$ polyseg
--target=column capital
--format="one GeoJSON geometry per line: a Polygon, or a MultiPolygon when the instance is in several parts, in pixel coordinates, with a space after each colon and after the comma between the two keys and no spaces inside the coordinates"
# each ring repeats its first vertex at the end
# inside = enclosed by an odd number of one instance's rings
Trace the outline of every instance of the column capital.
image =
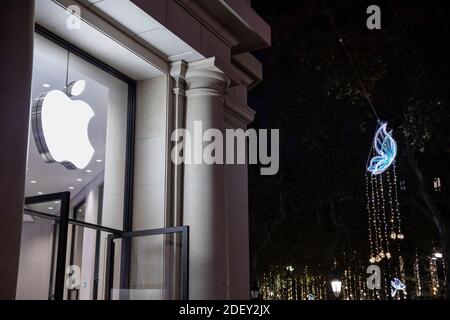
{"type": "Polygon", "coordinates": [[[216,59],[213,57],[206,59],[202,60],[193,62],[188,64],[186,75],[187,90],[192,94],[199,89],[205,89],[212,92],[222,94],[229,85],[230,81],[229,77],[220,69],[216,66],[216,59]]]}
{"type": "Polygon", "coordinates": [[[186,79],[186,74],[188,66],[188,63],[182,60],[178,61],[177,61],[170,64],[170,76],[176,83],[178,87],[181,83],[185,83],[186,79]]]}

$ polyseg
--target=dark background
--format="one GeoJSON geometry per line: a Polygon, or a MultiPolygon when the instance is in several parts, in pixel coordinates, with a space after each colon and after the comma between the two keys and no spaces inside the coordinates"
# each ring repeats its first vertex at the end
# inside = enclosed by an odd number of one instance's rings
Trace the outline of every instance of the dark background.
{"type": "Polygon", "coordinates": [[[380,118],[388,122],[398,143],[397,172],[399,181],[405,186],[400,195],[404,239],[401,247],[407,274],[411,274],[413,261],[416,251],[426,273],[427,259],[436,247],[444,250],[446,261],[450,263],[449,254],[450,250],[448,200],[450,142],[448,104],[450,61],[450,9],[446,1],[435,0],[423,1],[324,1],[337,29],[333,29],[321,0],[252,0],[252,7],[272,26],[272,47],[255,53],[264,66],[264,81],[249,93],[249,104],[257,113],[253,128],[280,128],[280,172],[275,176],[260,176],[258,166],[249,168],[251,256],[252,280],[259,279],[272,267],[294,266],[298,270],[307,266],[326,274],[332,271],[335,257],[340,265],[357,259],[368,265],[368,224],[365,188],[365,167],[377,122],[355,74],[360,76],[380,118]],[[373,4],[380,6],[382,30],[368,30],[366,8],[373,4]],[[433,178],[441,179],[441,192],[433,190],[433,178]],[[354,64],[353,68],[336,32],[340,34],[354,64]]]}

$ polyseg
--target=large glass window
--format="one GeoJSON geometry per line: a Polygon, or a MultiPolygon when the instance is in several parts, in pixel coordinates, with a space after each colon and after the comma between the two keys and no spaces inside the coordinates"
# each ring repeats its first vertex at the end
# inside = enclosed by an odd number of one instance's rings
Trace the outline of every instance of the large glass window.
{"type": "MultiPolygon", "coordinates": [[[[120,80],[37,33],[35,37],[30,129],[25,194],[26,199],[64,192],[70,192],[70,219],[117,230],[123,230],[127,139],[128,84],[120,80]]],[[[59,231],[51,217],[60,215],[59,204],[55,201],[25,209],[24,216],[17,297],[25,299],[46,299],[52,296],[52,282],[55,235],[59,231]],[[36,270],[45,277],[35,278],[36,270]]],[[[68,263],[80,261],[81,280],[78,286],[79,291],[77,297],[93,299],[93,293],[102,284],[89,282],[98,281],[98,266],[105,262],[97,260],[104,257],[102,239],[96,240],[98,236],[104,238],[107,233],[84,228],[69,228],[68,263]],[[73,247],[69,244],[73,236],[73,247]]]]}

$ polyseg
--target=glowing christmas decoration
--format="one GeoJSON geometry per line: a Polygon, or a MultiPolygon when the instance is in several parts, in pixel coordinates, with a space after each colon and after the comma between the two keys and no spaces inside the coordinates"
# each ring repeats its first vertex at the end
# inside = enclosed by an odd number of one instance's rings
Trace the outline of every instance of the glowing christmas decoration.
{"type": "MultiPolygon", "coordinates": [[[[400,254],[400,251],[399,253],[399,271],[401,279],[401,280],[404,284],[406,278],[404,262],[403,258],[400,254]]],[[[402,294],[403,299],[406,299],[407,292],[406,287],[403,290],[403,296],[402,294]]]]}
{"type": "Polygon", "coordinates": [[[375,135],[373,143],[374,152],[376,155],[371,159],[367,170],[374,175],[378,175],[384,172],[391,166],[395,159],[397,154],[397,145],[391,134],[392,133],[387,132],[387,123],[382,123],[378,129],[375,135]]]}
{"type": "Polygon", "coordinates": [[[416,252],[415,256],[414,267],[414,274],[416,289],[416,297],[420,297],[422,294],[422,287],[421,282],[420,267],[419,260],[417,252],[416,252]]]}
{"type": "MultiPolygon", "coordinates": [[[[405,280],[404,269],[404,263],[401,254],[400,240],[404,240],[404,236],[401,230],[400,208],[397,184],[396,165],[396,158],[398,151],[397,145],[392,135],[392,131],[388,130],[387,123],[380,121],[373,140],[368,162],[366,166],[366,191],[367,203],[366,207],[368,214],[368,233],[370,254],[369,261],[372,264],[377,264],[386,261],[387,267],[384,273],[384,287],[376,292],[374,291],[374,299],[389,298],[389,279],[399,279],[400,282],[405,280]]],[[[396,299],[406,298],[406,287],[401,290],[401,294],[397,294],[396,299]]],[[[400,289],[396,289],[396,294],[400,289]]]]}
{"type": "Polygon", "coordinates": [[[433,296],[437,296],[439,293],[440,284],[438,272],[437,259],[432,259],[434,258],[430,257],[430,264],[429,271],[430,269],[431,287],[431,293],[433,296]]]}
{"type": "Polygon", "coordinates": [[[394,297],[396,296],[397,292],[403,291],[403,293],[406,289],[406,286],[402,281],[397,278],[393,278],[395,279],[391,280],[391,296],[394,297]]]}

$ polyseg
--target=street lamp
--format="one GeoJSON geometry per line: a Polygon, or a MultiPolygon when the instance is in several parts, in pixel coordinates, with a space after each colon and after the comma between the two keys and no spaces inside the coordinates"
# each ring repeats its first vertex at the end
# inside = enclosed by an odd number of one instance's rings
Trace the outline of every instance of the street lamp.
{"type": "Polygon", "coordinates": [[[335,257],[334,259],[334,272],[332,276],[331,284],[332,290],[336,298],[340,298],[339,297],[341,293],[342,286],[342,282],[340,279],[338,275],[337,266],[337,262],[335,257]]]}
{"type": "Polygon", "coordinates": [[[332,290],[333,292],[337,299],[339,297],[341,293],[342,283],[340,279],[336,278],[334,278],[331,282],[332,290]]]}

